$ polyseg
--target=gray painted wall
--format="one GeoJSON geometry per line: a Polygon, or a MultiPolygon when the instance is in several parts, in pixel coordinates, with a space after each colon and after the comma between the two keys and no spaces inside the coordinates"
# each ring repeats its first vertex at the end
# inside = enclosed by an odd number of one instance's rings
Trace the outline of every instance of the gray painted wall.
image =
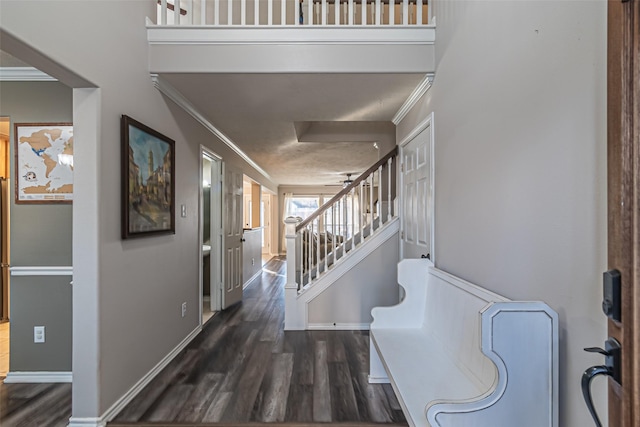
{"type": "Polygon", "coordinates": [[[309,324],[329,325],[333,323],[354,325],[354,327],[366,324],[370,324],[372,320],[371,313],[372,308],[380,306],[391,306],[399,303],[399,290],[397,282],[397,263],[399,259],[399,237],[397,233],[345,274],[326,290],[308,304],[308,318],[309,324]]]}
{"type": "MultiPolygon", "coordinates": [[[[74,374],[73,417],[99,417],[191,333],[198,328],[199,270],[199,227],[198,223],[200,144],[209,147],[231,165],[236,166],[259,183],[275,192],[275,184],[257,172],[180,108],[165,98],[153,86],[149,75],[145,17],[155,15],[157,2],[133,0],[117,2],[99,0],[90,2],[49,1],[35,2],[1,2],[0,28],[83,78],[74,81],[91,81],[100,90],[74,89],[74,125],[78,140],[81,134],[88,138],[84,149],[76,145],[76,158],[81,164],[75,170],[83,200],[74,202],[74,244],[82,245],[74,253],[74,308],[74,335],[73,368],[74,374]],[[187,218],[176,217],[176,235],[121,241],[120,233],[120,117],[125,113],[176,140],[176,204],[187,206],[187,218]],[[54,32],[41,31],[52,22],[62,22],[54,32]],[[180,306],[185,301],[188,307],[186,318],[180,316],[180,306]],[[113,22],[119,23],[115,32],[113,22]]],[[[25,47],[8,51],[19,58],[25,47]]]]}
{"type": "MultiPolygon", "coordinates": [[[[436,2],[438,68],[431,90],[396,129],[399,141],[432,111],[435,115],[435,258],[437,267],[513,299],[544,300],[560,314],[560,426],[580,427],[592,424],[580,391],[580,376],[587,367],[601,363],[603,358],[585,353],[582,348],[601,344],[606,337],[606,322],[601,310],[601,274],[606,266],[606,1],[503,2],[458,0],[436,2]]],[[[606,419],[605,380],[594,383],[596,405],[601,409],[601,419],[606,419]]]]}
{"type": "MultiPolygon", "coordinates": [[[[10,214],[11,252],[11,266],[72,266],[72,204],[46,204],[28,205],[15,203],[15,158],[14,123],[72,122],[72,90],[59,82],[0,82],[0,115],[10,117],[11,121],[11,210],[10,214]]],[[[71,371],[72,331],[71,315],[72,311],[70,276],[57,277],[12,277],[10,281],[11,344],[10,349],[10,371],[71,371]],[[33,344],[33,326],[46,326],[46,342],[42,344],[33,344]]]]}
{"type": "Polygon", "coordinates": [[[247,285],[249,280],[262,268],[261,256],[262,246],[262,228],[259,228],[251,230],[244,230],[243,235],[244,241],[242,246],[243,256],[243,279],[244,285],[247,285]]]}
{"type": "Polygon", "coordinates": [[[11,262],[12,266],[70,266],[72,261],[72,204],[56,204],[28,205],[15,203],[15,142],[13,133],[15,123],[72,122],[72,90],[57,82],[0,82],[0,115],[10,117],[11,121],[11,262]]]}
{"type": "Polygon", "coordinates": [[[58,371],[69,372],[73,369],[71,355],[72,349],[72,289],[70,276],[30,277],[21,277],[12,277],[11,283],[10,368],[10,372],[43,371],[58,371]],[[45,326],[45,343],[33,343],[34,326],[45,326]]]}

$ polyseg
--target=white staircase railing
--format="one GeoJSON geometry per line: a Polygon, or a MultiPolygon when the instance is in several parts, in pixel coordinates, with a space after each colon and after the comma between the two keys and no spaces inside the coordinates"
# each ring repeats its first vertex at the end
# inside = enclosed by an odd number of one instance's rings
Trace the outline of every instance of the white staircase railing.
{"type": "Polygon", "coordinates": [[[427,0],[219,0],[158,0],[158,15],[157,24],[162,25],[213,25],[256,26],[260,25],[275,26],[296,26],[303,25],[326,26],[353,26],[380,25],[391,26],[428,25],[431,21],[432,12],[427,0]]]}
{"type": "Polygon", "coordinates": [[[337,262],[364,242],[368,238],[397,215],[394,205],[395,195],[395,161],[397,152],[397,148],[389,153],[306,219],[290,217],[285,220],[285,229],[287,260],[287,292],[298,292],[310,286],[337,262]]]}

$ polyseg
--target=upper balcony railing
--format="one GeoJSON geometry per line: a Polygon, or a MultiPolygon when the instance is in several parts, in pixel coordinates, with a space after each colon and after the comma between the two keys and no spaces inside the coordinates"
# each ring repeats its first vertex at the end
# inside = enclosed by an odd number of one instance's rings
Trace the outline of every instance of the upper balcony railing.
{"type": "Polygon", "coordinates": [[[199,26],[298,26],[302,25],[319,26],[417,26],[430,24],[433,14],[427,0],[158,0],[158,11],[157,24],[162,25],[199,26]]]}

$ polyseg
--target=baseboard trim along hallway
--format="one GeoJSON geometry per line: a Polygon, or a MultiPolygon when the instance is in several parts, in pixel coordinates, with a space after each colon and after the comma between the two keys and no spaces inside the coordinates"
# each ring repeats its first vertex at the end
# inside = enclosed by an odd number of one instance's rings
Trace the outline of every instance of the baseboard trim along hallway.
{"type": "Polygon", "coordinates": [[[6,377],[3,382],[7,384],[18,383],[72,383],[72,372],[54,371],[50,372],[40,371],[17,371],[15,372],[8,372],[6,377]]]}
{"type": "Polygon", "coordinates": [[[104,413],[103,418],[108,421],[112,419],[142,390],[193,340],[202,330],[202,326],[198,326],[164,358],[153,368],[121,398],[104,413]]]}

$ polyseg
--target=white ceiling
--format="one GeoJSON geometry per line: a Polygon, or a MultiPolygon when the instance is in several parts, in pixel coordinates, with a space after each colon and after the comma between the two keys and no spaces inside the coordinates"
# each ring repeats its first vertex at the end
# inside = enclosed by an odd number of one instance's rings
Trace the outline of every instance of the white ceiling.
{"type": "Polygon", "coordinates": [[[389,122],[425,75],[415,74],[162,74],[162,78],[186,97],[198,111],[233,141],[280,185],[322,185],[335,184],[345,179],[345,174],[364,171],[395,145],[395,141],[388,141],[388,135],[380,134],[380,122],[389,122]],[[321,142],[298,142],[295,122],[373,122],[369,131],[366,123],[357,123],[369,141],[347,142],[340,140],[340,135],[318,138],[321,142]],[[372,143],[383,141],[379,154],[372,143]],[[379,138],[371,137],[378,132],[379,138]]]}

